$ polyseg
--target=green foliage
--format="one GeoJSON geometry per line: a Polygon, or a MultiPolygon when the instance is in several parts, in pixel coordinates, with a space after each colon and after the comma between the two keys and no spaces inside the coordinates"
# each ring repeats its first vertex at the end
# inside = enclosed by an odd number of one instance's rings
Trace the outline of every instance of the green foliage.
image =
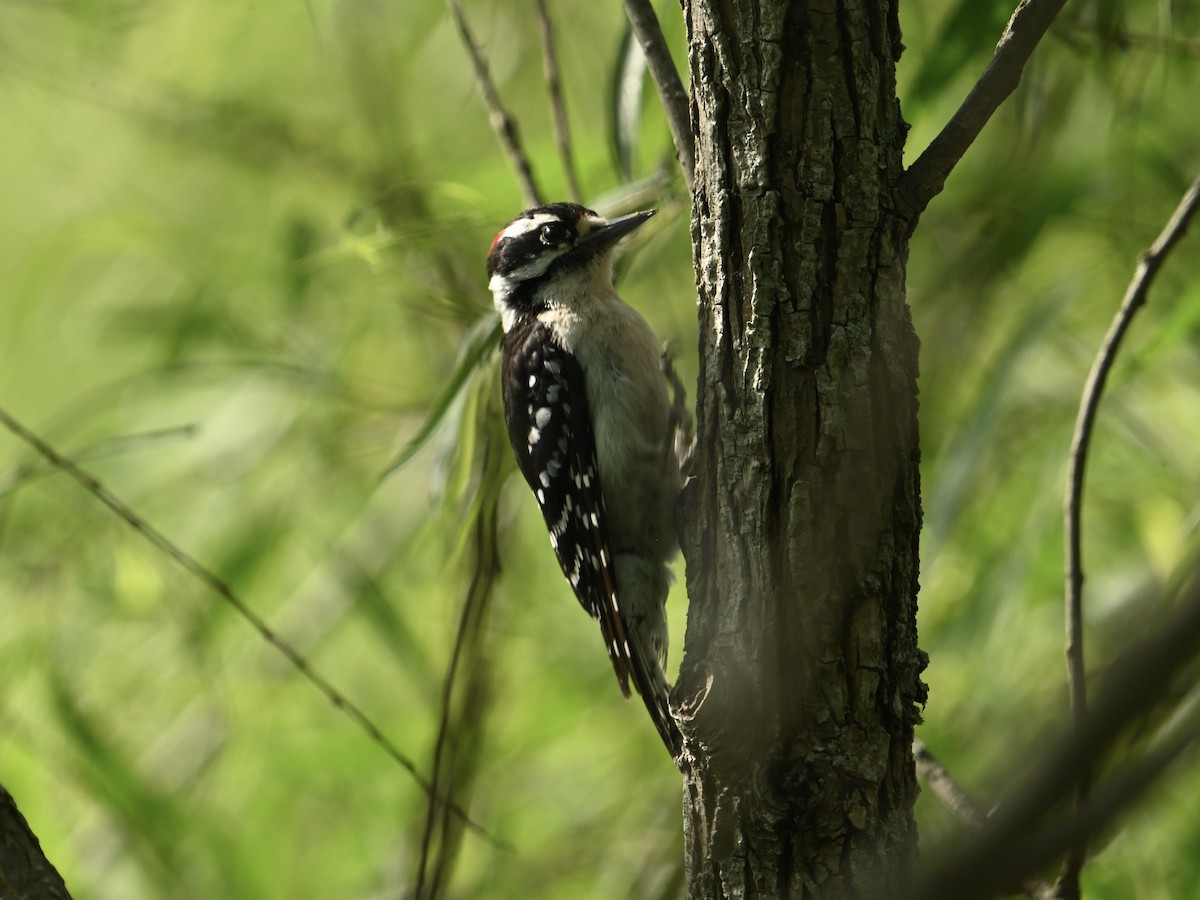
{"type": "MultiPolygon", "coordinates": [[[[520,195],[479,103],[466,56],[441,5],[363,0],[238,4],[5,3],[0,21],[0,197],[0,404],[82,464],[180,546],[210,567],[365,711],[428,775],[440,712],[442,684],[471,575],[488,421],[494,421],[494,327],[482,264],[491,235],[519,209],[520,195]]],[[[923,344],[922,407],[925,508],[922,644],[931,657],[925,740],[986,801],[1031,722],[1046,723],[1063,711],[1060,499],[1071,425],[1085,373],[1137,259],[1161,227],[1200,159],[1194,112],[1200,65],[1170,39],[1197,32],[1197,10],[1177,3],[1171,22],[1138,4],[1094,3],[1055,27],[1014,100],[1001,111],[922,220],[911,250],[909,295],[923,344]]],[[[5,432],[0,435],[0,687],[5,703],[0,773],[77,897],[395,897],[412,884],[426,808],[422,790],[209,591],[5,432]]],[[[591,626],[568,595],[523,485],[500,493],[501,576],[481,632],[483,710],[473,726],[474,779],[462,802],[511,852],[466,833],[458,851],[451,894],[467,897],[674,897],[682,881],[677,778],[636,704],[622,702],[591,626]]],[[[1193,236],[1172,258],[1133,333],[1101,413],[1085,508],[1089,651],[1097,664],[1148,618],[1142,605],[1187,555],[1199,515],[1200,259],[1193,236]]],[[[685,384],[694,381],[695,326],[686,205],[654,101],[612,115],[625,29],[617,5],[552,3],[578,168],[589,203],[637,193],[665,210],[623,272],[624,291],[680,353],[685,384]]],[[[982,68],[1010,6],[943,1],[901,4],[908,48],[900,76],[913,156],[932,138],[982,68]]],[[[1140,813],[1085,872],[1089,897],[1177,897],[1200,890],[1193,772],[1140,813]]],[[[490,65],[548,195],[565,192],[545,101],[533,4],[470,5],[490,65]]],[[[953,829],[945,812],[921,800],[927,844],[953,829]]],[[[673,5],[660,10],[669,37],[682,49],[683,27],[673,5]]],[[[671,604],[677,665],[685,617],[681,590],[671,604]]]]}
{"type": "MultiPolygon", "coordinates": [[[[1087,372],[1142,251],[1151,244],[1195,174],[1200,140],[1181,127],[1200,81],[1195,49],[1183,55],[1173,37],[1195,33],[1199,10],[1180,5],[1172,22],[1138,5],[1098,4],[1058,23],[1034,58],[1020,90],[985,131],[921,222],[911,253],[909,297],[922,343],[922,437],[926,526],[922,543],[922,645],[931,655],[925,739],[988,806],[999,800],[1006,777],[1032,763],[1018,755],[1038,737],[1066,726],[1062,624],[1063,570],[1062,501],[1072,424],[1087,372]],[[1127,36],[1121,50],[1110,43],[1114,33],[1127,36]]],[[[1196,546],[1200,485],[1193,449],[1200,438],[1200,335],[1194,317],[1200,262],[1194,230],[1170,259],[1127,341],[1103,402],[1083,502],[1087,652],[1093,670],[1154,625],[1163,608],[1154,601],[1196,546]]],[[[1084,870],[1087,897],[1179,897],[1200,891],[1193,851],[1200,839],[1194,815],[1167,795],[1194,791],[1194,770],[1173,779],[1084,870]]],[[[910,156],[921,149],[985,64],[992,42],[985,41],[921,108],[908,144],[910,156]]],[[[919,807],[927,847],[950,838],[960,827],[927,796],[919,807]]],[[[1166,713],[1149,709],[1141,742],[1152,740],[1166,713]]],[[[945,26],[928,23],[934,34],[963,24],[952,10],[945,26]]]]}

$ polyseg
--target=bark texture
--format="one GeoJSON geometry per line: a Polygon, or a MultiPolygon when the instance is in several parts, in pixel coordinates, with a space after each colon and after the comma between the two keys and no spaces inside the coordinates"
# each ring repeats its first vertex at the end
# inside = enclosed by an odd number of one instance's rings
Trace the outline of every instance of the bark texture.
{"type": "Polygon", "coordinates": [[[44,855],[37,839],[12,797],[4,788],[0,786],[0,899],[5,900],[72,900],[60,874],[44,855]]]}
{"type": "Polygon", "coordinates": [[[901,47],[895,0],[686,0],[697,164],[694,193],[693,238],[700,304],[699,442],[694,476],[680,504],[690,606],[683,665],[674,700],[684,719],[685,835],[691,898],[891,897],[915,856],[913,730],[924,695],[915,622],[920,517],[916,386],[917,346],[903,292],[909,224],[892,209],[905,129],[895,94],[894,69],[901,47]]]}

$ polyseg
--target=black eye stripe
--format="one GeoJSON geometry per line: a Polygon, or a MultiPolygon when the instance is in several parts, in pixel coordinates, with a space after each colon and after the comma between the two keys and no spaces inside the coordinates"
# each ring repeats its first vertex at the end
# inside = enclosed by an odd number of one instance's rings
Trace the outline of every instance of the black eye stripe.
{"type": "MultiPolygon", "coordinates": [[[[534,263],[544,254],[547,258],[547,267],[557,258],[566,257],[578,238],[577,226],[585,219],[599,219],[596,212],[574,203],[555,203],[528,209],[497,234],[488,253],[488,278],[498,274],[508,276],[534,263]]],[[[532,272],[532,277],[542,277],[543,272],[532,272]]]]}

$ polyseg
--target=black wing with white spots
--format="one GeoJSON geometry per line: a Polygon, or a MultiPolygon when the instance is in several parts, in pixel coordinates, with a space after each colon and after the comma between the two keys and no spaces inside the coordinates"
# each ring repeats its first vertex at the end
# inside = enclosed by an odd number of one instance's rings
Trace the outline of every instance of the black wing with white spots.
{"type": "Polygon", "coordinates": [[[509,435],[521,471],[538,500],[559,563],[583,608],[600,622],[603,638],[623,693],[628,697],[630,676],[642,694],[641,668],[634,665],[625,623],[619,608],[607,537],[605,512],[583,375],[578,362],[553,339],[550,329],[533,318],[504,335],[507,367],[503,377],[503,397],[509,435]]]}

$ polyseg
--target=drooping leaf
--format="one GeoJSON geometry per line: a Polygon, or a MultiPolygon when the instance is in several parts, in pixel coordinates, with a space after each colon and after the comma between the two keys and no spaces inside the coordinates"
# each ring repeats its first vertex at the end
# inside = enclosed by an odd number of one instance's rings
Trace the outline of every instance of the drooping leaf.
{"type": "Polygon", "coordinates": [[[632,180],[640,130],[642,106],[647,64],[643,51],[633,35],[632,28],[626,23],[619,46],[614,58],[610,88],[610,110],[609,134],[618,173],[624,181],[632,180]]]}
{"type": "Polygon", "coordinates": [[[468,331],[464,339],[456,365],[442,391],[432,404],[425,421],[399,454],[391,461],[380,476],[381,482],[406,463],[422,449],[444,419],[472,374],[476,372],[491,351],[498,344],[500,332],[500,321],[493,315],[488,315],[476,322],[468,331]]]}

